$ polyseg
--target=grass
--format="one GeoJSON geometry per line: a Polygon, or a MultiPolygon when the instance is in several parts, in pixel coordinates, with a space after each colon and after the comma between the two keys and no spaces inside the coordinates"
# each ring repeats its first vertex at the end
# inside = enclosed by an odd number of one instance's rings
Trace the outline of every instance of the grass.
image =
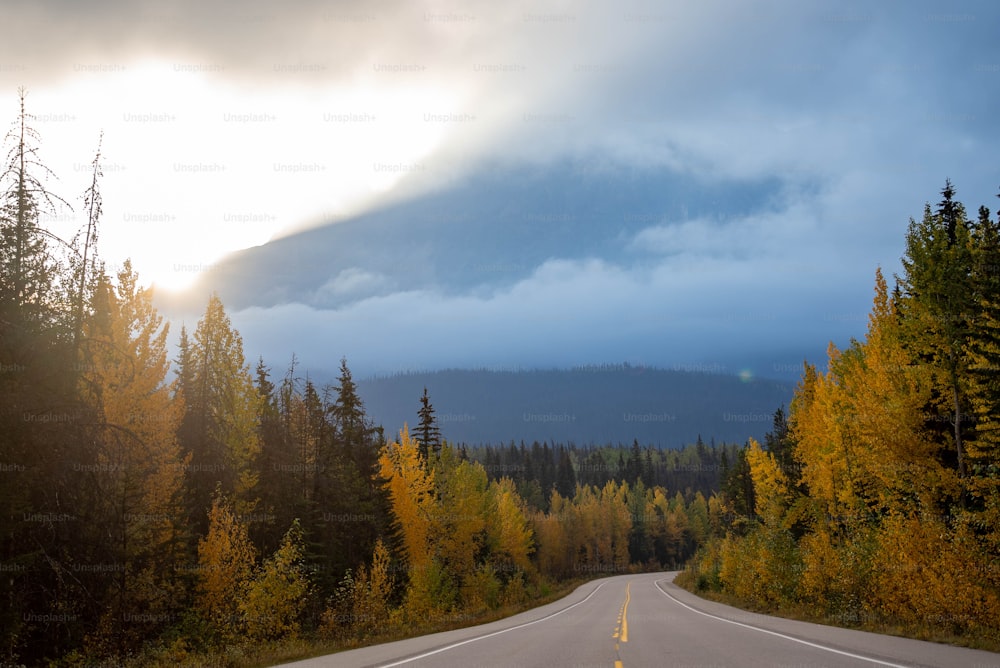
{"type": "Polygon", "coordinates": [[[405,627],[394,627],[369,635],[362,639],[352,638],[337,640],[303,637],[270,643],[237,644],[202,652],[190,650],[182,640],[126,661],[125,666],[148,666],[152,668],[259,668],[358,648],[487,623],[511,616],[563,598],[588,579],[575,579],[550,586],[542,586],[540,595],[518,606],[506,606],[473,614],[458,613],[437,622],[405,627]]]}
{"type": "Polygon", "coordinates": [[[996,652],[1000,652],[1000,637],[982,637],[969,634],[954,634],[933,625],[909,625],[868,615],[840,615],[818,614],[807,606],[799,605],[768,606],[740,599],[725,592],[698,588],[696,578],[690,570],[684,570],[675,579],[675,584],[703,599],[720,603],[751,612],[765,614],[788,619],[920,640],[996,652]]]}

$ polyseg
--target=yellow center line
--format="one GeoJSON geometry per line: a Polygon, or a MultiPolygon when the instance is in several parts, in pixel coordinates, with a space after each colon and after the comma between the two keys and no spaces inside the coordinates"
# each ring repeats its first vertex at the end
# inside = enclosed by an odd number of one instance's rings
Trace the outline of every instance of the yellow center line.
{"type": "Polygon", "coordinates": [[[628,641],[628,633],[627,612],[630,599],[630,583],[628,583],[626,589],[626,597],[622,613],[622,618],[620,640],[623,643],[628,641]]]}
{"type": "MultiPolygon", "coordinates": [[[[625,600],[620,610],[615,631],[613,638],[616,639],[615,648],[616,654],[620,647],[619,643],[623,643],[628,641],[628,636],[627,613],[630,600],[630,581],[626,586],[626,593],[625,600]]],[[[623,668],[623,662],[619,658],[614,665],[615,668],[623,668]]]]}

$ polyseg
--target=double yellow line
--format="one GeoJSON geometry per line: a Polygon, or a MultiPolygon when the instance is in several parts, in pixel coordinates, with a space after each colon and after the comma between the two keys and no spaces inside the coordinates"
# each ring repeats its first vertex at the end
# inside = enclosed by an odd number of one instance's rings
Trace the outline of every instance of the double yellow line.
{"type": "MultiPolygon", "coordinates": [[[[626,593],[625,600],[620,611],[618,619],[618,625],[613,636],[617,641],[615,647],[617,653],[619,648],[619,642],[624,643],[628,641],[628,626],[627,617],[628,607],[630,600],[630,581],[626,586],[626,593]]],[[[623,668],[622,660],[616,660],[615,664],[615,668],[623,668]]]]}

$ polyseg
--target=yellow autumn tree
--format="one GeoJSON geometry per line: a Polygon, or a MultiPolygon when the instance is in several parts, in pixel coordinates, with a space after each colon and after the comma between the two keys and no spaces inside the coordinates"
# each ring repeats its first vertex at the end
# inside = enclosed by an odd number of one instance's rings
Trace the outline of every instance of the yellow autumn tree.
{"type": "Polygon", "coordinates": [[[249,538],[246,526],[235,514],[228,500],[218,493],[209,512],[209,527],[207,535],[198,541],[198,561],[197,608],[202,616],[222,639],[230,639],[238,636],[244,628],[241,603],[253,578],[256,559],[256,552],[249,538]]]}
{"type": "Polygon", "coordinates": [[[527,574],[534,573],[534,567],[529,557],[534,550],[534,539],[531,527],[526,517],[524,504],[516,489],[514,482],[507,476],[490,484],[489,495],[489,530],[491,546],[497,565],[512,566],[527,574]]]}
{"type": "Polygon", "coordinates": [[[536,543],[536,558],[540,572],[545,576],[556,579],[567,577],[571,574],[574,563],[576,542],[571,539],[573,517],[574,513],[571,501],[565,498],[553,489],[550,499],[549,512],[537,511],[532,515],[532,525],[536,543]]]}
{"type": "Polygon", "coordinates": [[[434,470],[437,477],[438,500],[434,525],[438,555],[459,587],[467,587],[466,582],[476,571],[476,558],[485,541],[488,507],[487,489],[489,484],[486,472],[482,465],[476,462],[458,461],[453,449],[447,444],[443,444],[434,470]]]}
{"type": "Polygon", "coordinates": [[[276,552],[265,561],[260,571],[246,586],[246,594],[239,599],[239,612],[246,629],[246,636],[253,641],[280,639],[297,636],[300,630],[300,617],[305,606],[310,592],[310,583],[303,562],[305,552],[302,529],[296,519],[283,539],[282,543],[276,552]]]}
{"type": "Polygon", "coordinates": [[[457,597],[453,582],[437,554],[438,522],[440,515],[433,469],[428,469],[419,451],[419,443],[410,437],[405,425],[398,441],[384,445],[379,458],[379,470],[388,494],[396,532],[399,538],[409,577],[404,612],[410,619],[426,621],[439,615],[453,606],[457,597]]]}
{"type": "Polygon", "coordinates": [[[386,629],[391,618],[390,598],[394,584],[394,579],[390,570],[390,556],[389,551],[381,539],[376,540],[370,567],[360,566],[354,582],[354,589],[352,599],[351,624],[357,636],[376,635],[386,629]]]}
{"type": "Polygon", "coordinates": [[[400,539],[404,558],[411,569],[419,569],[431,560],[431,531],[436,513],[434,474],[426,468],[418,450],[418,443],[409,437],[408,428],[404,426],[397,441],[384,445],[379,458],[379,471],[388,492],[395,527],[400,539]]]}
{"type": "Polygon", "coordinates": [[[168,326],[152,305],[152,290],[142,288],[130,263],[126,260],[114,284],[106,275],[98,278],[92,298],[92,314],[83,322],[78,364],[81,394],[99,415],[97,461],[81,463],[81,470],[93,473],[105,511],[110,561],[121,565],[113,573],[115,593],[101,631],[123,638],[155,631],[147,622],[125,624],[123,620],[151,620],[169,618],[182,595],[182,583],[175,577],[174,564],[182,558],[183,507],[181,501],[184,462],[175,435],[182,413],[182,403],[172,399],[166,379],[169,367],[166,349],[168,326]]]}

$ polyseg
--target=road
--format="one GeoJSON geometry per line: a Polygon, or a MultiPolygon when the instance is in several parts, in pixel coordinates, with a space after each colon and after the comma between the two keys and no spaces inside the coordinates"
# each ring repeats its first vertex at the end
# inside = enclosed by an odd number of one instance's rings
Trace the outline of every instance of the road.
{"type": "Polygon", "coordinates": [[[731,666],[745,668],[893,667],[898,666],[1000,668],[1000,654],[770,617],[700,599],[671,583],[675,572],[616,576],[586,583],[564,599],[497,622],[284,664],[296,668],[427,666],[464,668],[515,667],[634,668],[651,666],[713,668],[731,666]]]}

